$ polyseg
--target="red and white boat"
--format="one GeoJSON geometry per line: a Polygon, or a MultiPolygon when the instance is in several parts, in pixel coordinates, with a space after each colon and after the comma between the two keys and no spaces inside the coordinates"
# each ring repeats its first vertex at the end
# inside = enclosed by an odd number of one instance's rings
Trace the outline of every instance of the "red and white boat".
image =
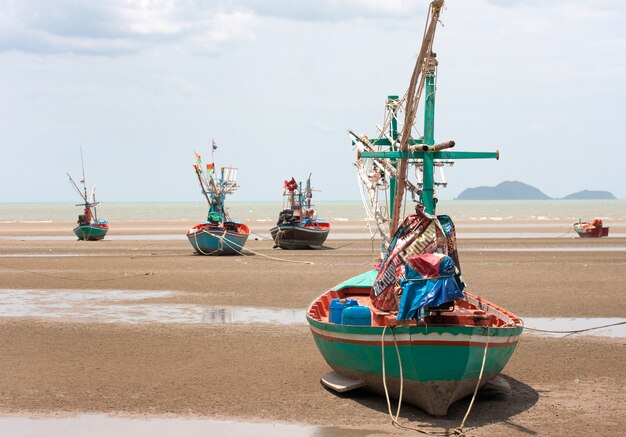
{"type": "Polygon", "coordinates": [[[609,227],[604,227],[601,219],[595,218],[591,223],[587,222],[583,222],[580,218],[577,223],[574,223],[573,228],[581,238],[594,238],[607,237],[609,233],[609,227]]]}

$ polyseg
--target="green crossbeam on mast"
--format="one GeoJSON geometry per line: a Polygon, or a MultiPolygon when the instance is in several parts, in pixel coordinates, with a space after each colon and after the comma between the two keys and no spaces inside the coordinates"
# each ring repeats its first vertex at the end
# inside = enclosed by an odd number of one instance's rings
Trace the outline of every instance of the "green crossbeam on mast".
{"type": "MultiPolygon", "coordinates": [[[[409,145],[412,150],[402,152],[397,149],[398,130],[396,117],[393,113],[389,132],[393,143],[385,137],[370,141],[372,145],[381,146],[390,146],[388,151],[361,151],[358,156],[362,158],[373,158],[388,159],[395,166],[398,159],[423,160],[423,170],[422,190],[420,194],[420,199],[426,212],[435,215],[436,203],[434,193],[434,169],[436,160],[483,159],[499,159],[499,151],[491,152],[474,152],[442,150],[453,146],[454,142],[449,143],[443,147],[435,146],[434,135],[435,103],[435,92],[436,60],[430,66],[425,82],[424,137],[417,139],[409,139],[409,145]]],[[[397,178],[391,177],[389,181],[389,188],[390,210],[393,210],[395,195],[397,191],[397,178]]],[[[387,101],[398,100],[398,96],[389,96],[387,101]]],[[[433,52],[432,57],[437,57],[433,52]]],[[[396,231],[392,229],[391,234],[396,231]]]]}

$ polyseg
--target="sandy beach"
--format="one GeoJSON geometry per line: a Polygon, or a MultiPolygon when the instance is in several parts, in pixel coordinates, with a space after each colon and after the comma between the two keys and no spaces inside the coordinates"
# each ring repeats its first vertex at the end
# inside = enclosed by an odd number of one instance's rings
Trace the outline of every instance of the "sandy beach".
{"type": "MultiPolygon", "coordinates": [[[[286,324],[111,322],[104,313],[92,312],[88,316],[47,317],[33,313],[17,317],[5,314],[0,319],[0,415],[49,415],[91,413],[161,416],[165,415],[196,416],[243,421],[287,422],[344,428],[359,435],[402,433],[390,425],[385,398],[362,391],[341,397],[323,389],[318,380],[329,369],[316,348],[306,323],[286,324]]],[[[323,251],[276,251],[260,226],[245,246],[253,251],[248,256],[206,257],[195,255],[183,234],[189,223],[159,222],[141,230],[136,222],[116,223],[105,241],[79,242],[71,239],[71,223],[13,223],[0,225],[0,288],[6,295],[15,290],[137,292],[164,291],[141,300],[142,305],[179,308],[244,307],[303,310],[316,296],[333,285],[372,268],[378,244],[362,238],[331,239],[323,251]]],[[[480,395],[466,424],[470,435],[620,435],[626,423],[621,407],[626,403],[626,351],[623,338],[581,335],[556,338],[525,334],[503,374],[513,390],[510,394],[480,395]]],[[[469,290],[523,317],[626,318],[626,307],[620,303],[626,283],[626,238],[621,237],[584,241],[570,235],[566,238],[458,238],[463,276],[469,290]]],[[[454,405],[445,419],[435,419],[411,406],[404,406],[400,418],[409,424],[451,429],[459,425],[470,401],[463,400],[454,405]]],[[[457,226],[459,234],[503,232],[501,228],[457,226]]],[[[543,232],[523,223],[517,223],[505,232],[543,232]]],[[[347,222],[341,235],[357,230],[360,225],[347,222]]],[[[118,304],[133,307],[137,302],[120,298],[118,304]]],[[[549,225],[544,232],[555,232],[549,225]]]]}

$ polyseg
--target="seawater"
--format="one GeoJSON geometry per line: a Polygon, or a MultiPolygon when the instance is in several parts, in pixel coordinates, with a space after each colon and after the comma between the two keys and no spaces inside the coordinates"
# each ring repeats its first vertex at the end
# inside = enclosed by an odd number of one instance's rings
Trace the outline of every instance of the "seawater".
{"type": "MultiPolygon", "coordinates": [[[[464,220],[505,224],[512,221],[527,220],[544,222],[557,221],[573,222],[579,219],[590,220],[596,217],[602,218],[610,226],[612,221],[626,221],[626,200],[554,200],[532,201],[472,201],[447,200],[439,202],[436,213],[450,215],[455,221],[464,220]]],[[[205,202],[105,202],[98,209],[99,217],[114,221],[198,221],[206,218],[207,206],[205,202]]],[[[74,221],[76,215],[80,213],[80,208],[70,203],[2,203],[0,207],[0,223],[29,222],[61,222],[74,221]]],[[[282,208],[282,202],[266,201],[259,202],[243,201],[231,201],[227,204],[229,213],[233,219],[249,222],[274,222],[282,208]]],[[[366,221],[366,215],[362,203],[358,201],[317,201],[315,207],[320,217],[339,225],[342,221],[366,221]]]]}
{"type": "Polygon", "coordinates": [[[83,414],[75,416],[46,416],[34,417],[12,416],[0,417],[0,426],[3,430],[3,436],[42,436],[51,437],[88,435],[94,437],[125,437],[146,436],[162,437],[178,435],[191,436],[205,436],[216,435],[228,437],[246,435],[269,436],[323,436],[330,435],[339,437],[346,436],[368,436],[376,432],[368,430],[358,430],[336,427],[325,427],[288,423],[261,423],[234,421],[223,421],[199,417],[152,417],[148,416],[132,417],[111,416],[103,414],[83,414]]]}
{"type": "MultiPolygon", "coordinates": [[[[193,304],[159,303],[151,302],[150,299],[169,298],[184,293],[165,290],[86,290],[0,289],[0,318],[14,317],[19,318],[30,317],[88,323],[111,323],[134,324],[152,323],[171,324],[237,324],[306,325],[306,313],[304,309],[246,307],[224,306],[218,307],[193,304]]],[[[572,335],[562,331],[582,331],[575,335],[601,336],[615,338],[626,338],[626,319],[617,317],[609,318],[568,318],[539,317],[529,318],[522,316],[527,329],[524,334],[562,336],[572,335]]]]}

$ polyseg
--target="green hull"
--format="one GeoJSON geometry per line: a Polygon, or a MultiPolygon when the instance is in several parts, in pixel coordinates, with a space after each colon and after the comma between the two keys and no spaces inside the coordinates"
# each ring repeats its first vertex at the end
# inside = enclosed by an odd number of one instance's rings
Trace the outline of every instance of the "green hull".
{"type": "MultiPolygon", "coordinates": [[[[422,325],[398,327],[394,328],[402,364],[404,383],[403,399],[433,415],[445,415],[450,404],[472,393],[479,378],[486,344],[487,352],[481,385],[486,383],[500,373],[513,353],[523,329],[520,319],[514,319],[519,322],[500,327],[447,325],[443,326],[422,325]]],[[[381,345],[383,326],[361,326],[339,325],[316,320],[309,311],[307,317],[315,342],[323,357],[334,371],[345,378],[363,381],[370,390],[384,394],[381,345]]],[[[390,394],[397,398],[400,391],[400,370],[391,329],[387,328],[385,338],[385,371],[390,394]]],[[[344,288],[363,286],[373,273],[369,272],[345,282],[331,291],[337,292],[344,288]]],[[[493,306],[488,310],[493,315],[501,314],[499,308],[493,306]]]]}
{"type": "Polygon", "coordinates": [[[90,241],[95,241],[103,239],[107,233],[109,228],[101,226],[93,225],[80,225],[73,229],[75,234],[79,240],[90,241]]]}

